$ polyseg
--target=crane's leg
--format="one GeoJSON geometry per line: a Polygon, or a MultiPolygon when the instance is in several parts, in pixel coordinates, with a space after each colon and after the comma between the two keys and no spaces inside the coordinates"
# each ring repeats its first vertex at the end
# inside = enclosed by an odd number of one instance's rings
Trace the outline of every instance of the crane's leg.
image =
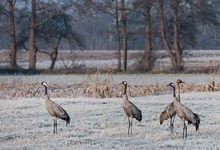
{"type": "Polygon", "coordinates": [[[129,135],[130,127],[130,117],[128,117],[128,125],[129,123],[128,128],[128,133],[129,135]]]}
{"type": "Polygon", "coordinates": [[[184,125],[183,132],[183,140],[185,136],[186,139],[187,137],[187,126],[184,125]]]}
{"type": "Polygon", "coordinates": [[[170,128],[172,134],[173,132],[173,126],[172,117],[170,117],[170,128]]]}
{"type": "Polygon", "coordinates": [[[54,124],[54,134],[58,133],[57,132],[57,118],[53,118],[54,124]]]}
{"type": "Polygon", "coordinates": [[[132,134],[132,117],[130,117],[130,122],[131,130],[130,134],[132,134]]]}
{"type": "Polygon", "coordinates": [[[57,118],[56,120],[56,135],[57,133],[57,118]]]}
{"type": "Polygon", "coordinates": [[[172,118],[172,126],[174,126],[174,122],[175,118],[176,115],[175,114],[172,118]]]}
{"type": "Polygon", "coordinates": [[[185,119],[183,119],[184,126],[183,129],[183,140],[185,136],[186,139],[187,137],[187,127],[185,123],[185,119]]]}
{"type": "Polygon", "coordinates": [[[184,140],[184,126],[183,129],[183,133],[182,137],[184,140]]]}
{"type": "Polygon", "coordinates": [[[172,121],[172,117],[170,117],[170,127],[173,126],[172,121]]]}
{"type": "Polygon", "coordinates": [[[53,119],[54,123],[54,128],[53,132],[55,135],[55,129],[56,123],[56,119],[55,118],[53,119]]]}

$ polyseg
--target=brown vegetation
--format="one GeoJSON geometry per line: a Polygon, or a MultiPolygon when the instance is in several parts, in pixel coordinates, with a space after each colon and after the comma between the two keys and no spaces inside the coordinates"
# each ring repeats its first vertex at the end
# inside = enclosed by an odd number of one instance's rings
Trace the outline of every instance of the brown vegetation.
{"type": "MultiPolygon", "coordinates": [[[[116,98],[122,97],[123,88],[121,84],[115,84],[111,83],[112,75],[111,73],[106,74],[106,76],[103,81],[100,78],[100,72],[91,75],[87,74],[83,83],[79,84],[73,84],[71,85],[63,83],[64,84],[49,84],[49,94],[53,97],[61,97],[65,98],[76,97],[82,97],[105,98],[116,98]]],[[[14,82],[10,83],[0,83],[0,88],[1,94],[0,99],[4,99],[7,98],[12,99],[22,97],[30,98],[33,97],[41,97],[43,94],[43,88],[41,88],[40,83],[14,82]]],[[[129,84],[127,94],[131,97],[138,97],[152,95],[161,95],[171,93],[170,88],[166,86],[168,85],[155,83],[156,84],[145,84],[141,85],[129,84]]],[[[205,85],[197,84],[194,83],[190,84],[186,83],[181,88],[183,93],[188,92],[209,92],[220,91],[220,85],[211,80],[205,85]]]]}

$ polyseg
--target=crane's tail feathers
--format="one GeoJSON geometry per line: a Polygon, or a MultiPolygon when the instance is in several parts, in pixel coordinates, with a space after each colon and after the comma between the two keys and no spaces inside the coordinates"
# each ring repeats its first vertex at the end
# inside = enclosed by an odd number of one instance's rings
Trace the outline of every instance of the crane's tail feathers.
{"type": "Polygon", "coordinates": [[[194,117],[196,121],[194,125],[195,125],[196,129],[196,131],[199,129],[200,119],[198,114],[194,113],[194,117]]]}
{"type": "Polygon", "coordinates": [[[64,118],[59,118],[61,119],[65,121],[66,121],[66,127],[69,123],[70,125],[70,118],[68,117],[64,118]]]}
{"type": "Polygon", "coordinates": [[[66,122],[66,127],[69,123],[70,125],[70,118],[68,117],[65,119],[64,119],[66,122]]]}
{"type": "Polygon", "coordinates": [[[70,119],[69,114],[65,111],[64,115],[61,119],[66,121],[66,127],[69,123],[70,125],[70,119]]]}
{"type": "Polygon", "coordinates": [[[138,110],[139,113],[137,114],[136,119],[139,121],[143,120],[142,119],[142,114],[141,110],[138,110]]]}
{"type": "Polygon", "coordinates": [[[194,113],[193,112],[194,116],[194,119],[192,123],[192,121],[188,121],[188,124],[192,124],[195,125],[196,129],[196,131],[199,129],[200,119],[198,114],[194,113]]]}
{"type": "Polygon", "coordinates": [[[66,121],[66,127],[69,123],[70,125],[70,118],[67,112],[65,112],[64,116],[59,119],[61,119],[65,121],[66,121]]]}

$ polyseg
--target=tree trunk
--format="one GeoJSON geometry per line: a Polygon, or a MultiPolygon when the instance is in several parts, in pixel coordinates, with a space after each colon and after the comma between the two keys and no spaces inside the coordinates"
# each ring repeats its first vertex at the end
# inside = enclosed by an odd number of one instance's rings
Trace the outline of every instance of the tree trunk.
{"type": "Polygon", "coordinates": [[[117,70],[120,71],[121,69],[121,57],[120,42],[120,32],[119,27],[118,12],[118,0],[115,0],[115,11],[116,9],[115,16],[115,39],[117,40],[115,40],[117,52],[117,57],[118,63],[117,70]]]}
{"type": "Polygon", "coordinates": [[[121,5],[122,11],[121,16],[122,26],[123,42],[123,51],[124,49],[123,58],[123,71],[126,72],[127,70],[127,33],[126,20],[125,5],[125,0],[121,0],[121,5]]]}
{"type": "Polygon", "coordinates": [[[182,57],[181,50],[179,44],[178,29],[178,12],[179,2],[180,4],[179,0],[173,0],[173,12],[174,16],[173,27],[174,36],[173,34],[174,37],[173,42],[175,51],[177,64],[177,68],[175,69],[180,70],[184,69],[183,68],[182,63],[182,57]]]}
{"type": "Polygon", "coordinates": [[[55,47],[50,55],[51,60],[51,64],[49,68],[51,70],[53,70],[55,65],[56,60],[58,55],[58,49],[59,48],[55,47]]]}
{"type": "Polygon", "coordinates": [[[163,0],[160,0],[159,3],[159,7],[160,23],[160,31],[163,44],[170,58],[173,69],[176,70],[177,66],[175,59],[175,58],[168,43],[165,35],[164,24],[163,19],[164,15],[163,6],[163,0]]]}
{"type": "Polygon", "coordinates": [[[53,70],[55,65],[56,59],[57,61],[58,52],[58,48],[62,37],[59,37],[58,40],[57,44],[55,45],[51,54],[50,55],[51,60],[51,64],[49,68],[51,70],[53,70]]]}
{"type": "Polygon", "coordinates": [[[16,56],[16,43],[15,30],[14,15],[14,5],[13,0],[8,0],[9,13],[10,21],[10,55],[9,53],[10,59],[10,63],[11,67],[15,69],[16,67],[17,69],[16,56]]]}
{"type": "Polygon", "coordinates": [[[36,0],[32,0],[31,3],[32,4],[31,9],[31,25],[30,29],[29,42],[29,69],[32,70],[36,69],[36,55],[35,40],[35,26],[36,22],[35,24],[36,20],[36,0]]]}
{"type": "Polygon", "coordinates": [[[152,50],[151,45],[151,35],[150,28],[151,30],[150,21],[150,2],[149,0],[145,0],[145,23],[146,21],[145,30],[145,38],[144,53],[143,68],[145,71],[149,71],[151,68],[151,48],[152,50]]]}

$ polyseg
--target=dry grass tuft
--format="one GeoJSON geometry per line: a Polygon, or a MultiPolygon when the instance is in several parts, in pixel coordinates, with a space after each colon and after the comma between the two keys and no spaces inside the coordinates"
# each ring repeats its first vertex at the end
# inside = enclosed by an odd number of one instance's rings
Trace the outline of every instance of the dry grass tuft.
{"type": "MultiPolygon", "coordinates": [[[[95,74],[91,74],[87,73],[84,80],[81,84],[76,84],[68,85],[64,83],[62,84],[49,84],[49,94],[53,97],[62,97],[66,98],[73,97],[82,97],[105,98],[115,98],[122,97],[123,90],[123,86],[121,84],[117,84],[113,83],[112,72],[110,71],[102,76],[98,70],[95,74]]],[[[34,97],[38,97],[42,96],[44,92],[44,88],[38,83],[26,83],[22,81],[21,82],[5,83],[0,83],[0,99],[10,98],[27,97],[25,98],[34,97]]],[[[130,97],[146,96],[151,95],[158,95],[167,94],[172,92],[169,87],[163,84],[156,83],[154,84],[145,84],[139,85],[129,84],[127,92],[130,97]]],[[[214,79],[210,79],[206,85],[197,84],[193,83],[191,84],[187,83],[181,86],[181,90],[183,93],[188,92],[211,92],[220,91],[220,87],[218,83],[214,79]]]]}

